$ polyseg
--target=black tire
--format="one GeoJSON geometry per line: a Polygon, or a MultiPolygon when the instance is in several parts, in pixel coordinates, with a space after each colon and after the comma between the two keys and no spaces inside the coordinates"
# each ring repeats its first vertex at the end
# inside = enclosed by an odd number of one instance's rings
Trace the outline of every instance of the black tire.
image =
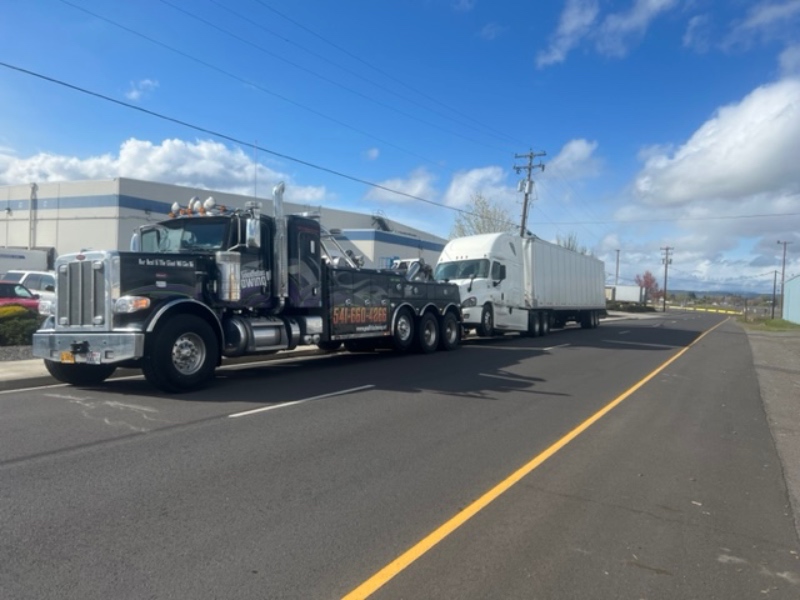
{"type": "Polygon", "coordinates": [[[417,325],[416,342],[416,346],[419,351],[424,354],[428,354],[436,351],[439,345],[439,324],[435,315],[431,312],[427,312],[421,316],[417,325]]]}
{"type": "Polygon", "coordinates": [[[493,310],[491,305],[487,304],[483,308],[481,315],[481,320],[476,330],[477,334],[481,337],[491,337],[494,333],[494,329],[493,310]]]}
{"type": "Polygon", "coordinates": [[[78,386],[94,385],[104,382],[116,369],[116,365],[65,364],[48,360],[44,360],[45,366],[50,375],[60,382],[78,386]]]}
{"type": "Polygon", "coordinates": [[[583,311],[580,316],[580,324],[582,329],[588,329],[592,328],[593,324],[592,315],[591,311],[583,311]]]}
{"type": "Polygon", "coordinates": [[[170,393],[184,392],[196,389],[208,383],[213,376],[219,358],[219,344],[211,326],[201,318],[191,315],[178,315],[171,317],[149,337],[142,366],[145,377],[150,384],[162,391],[170,393]]]}
{"type": "Polygon", "coordinates": [[[540,313],[533,311],[528,311],[528,328],[526,334],[529,337],[538,337],[540,332],[539,333],[540,321],[540,313]]]}
{"type": "Polygon", "coordinates": [[[443,317],[440,324],[439,349],[446,351],[450,351],[455,349],[460,345],[462,332],[462,328],[456,316],[452,312],[448,312],[443,317]]]}
{"type": "Polygon", "coordinates": [[[339,349],[342,345],[342,341],[322,341],[317,344],[317,347],[321,350],[327,352],[333,352],[339,349]]]}
{"type": "Polygon", "coordinates": [[[539,335],[543,337],[550,333],[550,316],[548,312],[540,313],[539,325],[539,335]]]}
{"type": "Polygon", "coordinates": [[[392,344],[394,349],[398,352],[407,352],[414,343],[415,339],[414,320],[412,313],[408,308],[401,308],[397,313],[395,317],[392,334],[392,344]]]}

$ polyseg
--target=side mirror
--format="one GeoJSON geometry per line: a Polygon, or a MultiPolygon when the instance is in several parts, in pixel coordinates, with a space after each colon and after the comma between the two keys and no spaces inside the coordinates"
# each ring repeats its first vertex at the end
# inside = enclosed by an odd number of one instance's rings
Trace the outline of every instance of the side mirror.
{"type": "Polygon", "coordinates": [[[33,298],[38,300],[40,297],[40,295],[38,294],[32,294],[32,296],[33,298]]]}
{"type": "Polygon", "coordinates": [[[260,248],[261,244],[260,229],[260,220],[255,218],[248,218],[245,223],[246,235],[246,246],[249,248],[260,248]]]}
{"type": "Polygon", "coordinates": [[[53,285],[46,285],[44,289],[45,291],[50,292],[54,292],[55,290],[55,286],[53,285]]]}

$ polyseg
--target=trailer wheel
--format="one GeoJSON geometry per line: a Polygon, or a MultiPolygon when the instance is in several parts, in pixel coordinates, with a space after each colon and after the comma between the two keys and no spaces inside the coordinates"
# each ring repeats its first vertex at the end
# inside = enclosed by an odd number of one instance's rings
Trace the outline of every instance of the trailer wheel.
{"type": "Polygon", "coordinates": [[[460,344],[461,338],[461,326],[457,318],[452,312],[448,312],[443,317],[441,321],[441,329],[439,343],[439,349],[447,351],[454,350],[460,344]]]}
{"type": "Polygon", "coordinates": [[[488,337],[492,336],[494,332],[493,319],[493,310],[491,304],[486,304],[483,308],[481,315],[481,321],[477,328],[477,334],[482,337],[488,337]]]}
{"type": "Polygon", "coordinates": [[[436,316],[430,312],[426,312],[419,320],[417,327],[416,341],[418,350],[425,355],[433,352],[439,347],[439,325],[436,316]]]}
{"type": "Polygon", "coordinates": [[[399,352],[407,352],[414,343],[414,319],[408,308],[401,308],[398,312],[395,318],[392,337],[392,341],[394,349],[399,352]]]}
{"type": "Polygon", "coordinates": [[[580,325],[582,329],[588,329],[592,328],[593,324],[592,311],[583,311],[580,315],[580,325]]]}
{"type": "Polygon", "coordinates": [[[176,315],[166,321],[164,325],[151,334],[142,363],[143,372],[148,382],[155,387],[165,392],[172,393],[188,391],[200,387],[208,382],[213,376],[219,352],[217,339],[210,325],[201,318],[191,315],[176,315]]]}
{"type": "Polygon", "coordinates": [[[78,386],[93,385],[101,383],[107,379],[116,369],[116,365],[65,364],[48,360],[44,360],[45,367],[52,377],[61,382],[78,386]]]}

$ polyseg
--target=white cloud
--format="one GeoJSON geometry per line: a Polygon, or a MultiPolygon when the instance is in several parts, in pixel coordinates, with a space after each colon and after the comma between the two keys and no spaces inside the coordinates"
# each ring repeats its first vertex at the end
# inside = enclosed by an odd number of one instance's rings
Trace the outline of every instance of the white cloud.
{"type": "Polygon", "coordinates": [[[473,195],[480,194],[492,201],[504,205],[519,200],[519,194],[507,184],[507,174],[500,166],[490,166],[458,172],[454,175],[444,197],[444,203],[449,206],[462,207],[470,203],[473,195]]]}
{"type": "Polygon", "coordinates": [[[468,12],[474,9],[476,4],[477,0],[453,0],[451,4],[453,9],[459,12],[468,12]]]}
{"type": "Polygon", "coordinates": [[[782,75],[786,77],[787,76],[800,75],[800,44],[796,44],[785,49],[779,56],[779,63],[782,75]]]}
{"type": "Polygon", "coordinates": [[[567,0],[564,10],[561,15],[558,27],[546,51],[538,53],[536,63],[539,68],[563,62],[571,50],[576,47],[585,39],[593,39],[597,51],[603,55],[620,58],[626,55],[631,45],[640,41],[653,21],[659,16],[677,6],[679,0],[635,0],[628,11],[609,14],[603,20],[599,27],[593,29],[599,15],[599,5],[597,0],[567,0]]]}
{"type": "Polygon", "coordinates": [[[673,153],[653,153],[636,179],[635,188],[642,201],[651,205],[677,205],[711,199],[737,200],[766,192],[775,192],[787,188],[796,189],[800,187],[800,172],[797,168],[797,158],[800,154],[800,79],[788,79],[757,88],[740,102],[719,109],[716,115],[701,126],[690,139],[673,153]]]}
{"type": "Polygon", "coordinates": [[[0,184],[10,185],[35,181],[46,182],[124,177],[210,189],[246,195],[253,195],[255,178],[260,195],[269,195],[269,191],[279,181],[287,181],[287,200],[299,203],[318,203],[327,196],[325,188],[293,186],[289,176],[259,164],[256,178],[252,158],[241,149],[231,149],[218,142],[204,139],[192,142],[176,139],[165,140],[160,144],[130,138],[122,144],[118,155],[106,154],[84,158],[46,153],[41,153],[28,157],[19,157],[12,153],[0,151],[0,184]]]}
{"type": "Polygon", "coordinates": [[[708,51],[711,46],[709,27],[710,27],[710,19],[708,15],[696,15],[690,19],[683,37],[683,46],[699,53],[704,53],[708,51]]]}
{"type": "Polygon", "coordinates": [[[615,57],[622,57],[626,55],[630,45],[640,40],[646,32],[651,22],[661,14],[677,6],[677,0],[636,0],[630,10],[624,13],[617,13],[606,16],[597,36],[597,49],[603,54],[615,57]]]}
{"type": "Polygon", "coordinates": [[[489,23],[482,28],[479,34],[480,37],[485,40],[490,41],[494,40],[506,31],[506,27],[500,25],[496,23],[489,23]]]}
{"type": "Polygon", "coordinates": [[[143,97],[159,87],[158,81],[149,79],[144,79],[137,82],[130,82],[130,86],[128,90],[125,94],[125,97],[130,100],[136,102],[140,101],[143,97]]]}
{"type": "Polygon", "coordinates": [[[568,54],[589,32],[597,17],[599,10],[597,0],[567,0],[564,10],[561,15],[558,27],[551,39],[550,44],[547,50],[539,53],[536,60],[537,66],[540,68],[563,62],[568,54]]]}
{"type": "Polygon", "coordinates": [[[595,141],[588,141],[584,139],[576,139],[566,143],[557,156],[546,165],[545,177],[549,171],[554,171],[561,177],[569,179],[577,179],[599,175],[600,161],[593,155],[599,144],[595,141]]]}
{"type": "MultiPolygon", "coordinates": [[[[395,178],[382,181],[378,184],[388,189],[398,191],[408,195],[435,201],[436,193],[433,183],[435,177],[423,167],[413,171],[408,178],[395,178]]],[[[419,203],[419,201],[404,195],[393,193],[387,190],[378,188],[371,188],[365,196],[365,200],[400,203],[411,202],[419,203]]]]}
{"type": "Polygon", "coordinates": [[[364,157],[366,160],[373,161],[378,159],[380,155],[380,150],[373,147],[364,152],[364,157]]]}
{"type": "Polygon", "coordinates": [[[796,39],[797,24],[800,19],[800,0],[786,0],[782,1],[766,0],[757,3],[751,7],[744,19],[734,24],[723,46],[728,47],[740,45],[747,45],[756,40],[768,41],[776,39],[796,39]]]}

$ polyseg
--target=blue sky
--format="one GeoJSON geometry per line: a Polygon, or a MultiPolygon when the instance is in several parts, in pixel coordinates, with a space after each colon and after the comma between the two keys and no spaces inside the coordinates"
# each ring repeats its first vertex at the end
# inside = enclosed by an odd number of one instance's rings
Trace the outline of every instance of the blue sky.
{"type": "Polygon", "coordinates": [[[661,247],[674,247],[669,288],[772,291],[774,272],[781,269],[783,241],[787,241],[786,279],[800,272],[800,0],[568,0],[564,1],[406,0],[402,2],[305,0],[4,0],[0,32],[0,101],[0,185],[124,176],[266,196],[277,181],[286,180],[288,200],[377,214],[447,237],[457,213],[480,193],[520,219],[522,196],[517,190],[516,155],[544,151],[545,171],[535,171],[536,192],[527,227],[546,240],[571,235],[605,261],[610,280],[614,280],[618,249],[621,284],[648,270],[662,277],[661,247]],[[224,135],[226,140],[49,82],[10,67],[23,69],[224,135]],[[414,199],[361,183],[366,181],[425,200],[414,199]]]}

